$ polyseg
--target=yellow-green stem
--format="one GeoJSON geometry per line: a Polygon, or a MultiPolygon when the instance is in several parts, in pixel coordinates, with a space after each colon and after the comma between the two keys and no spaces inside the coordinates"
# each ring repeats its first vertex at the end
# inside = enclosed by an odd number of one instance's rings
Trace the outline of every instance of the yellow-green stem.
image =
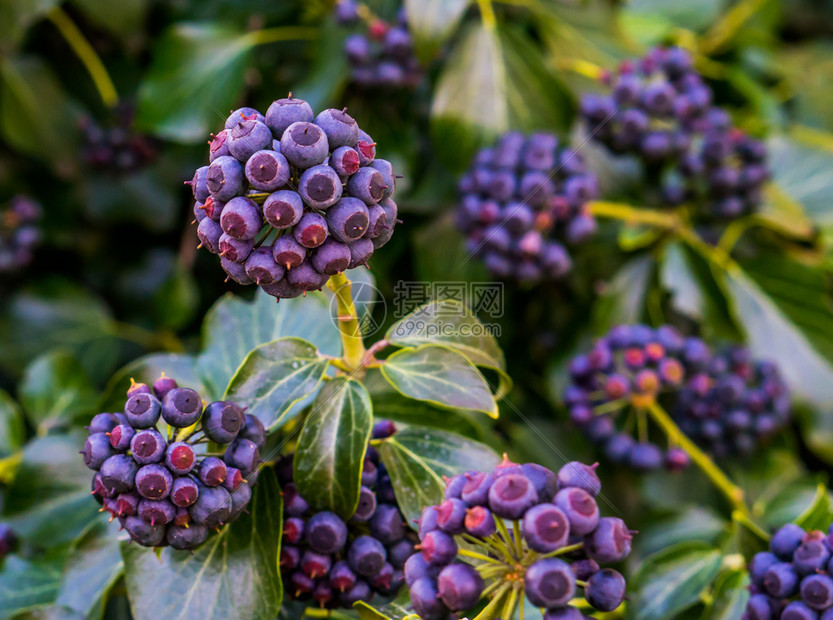
{"type": "Polygon", "coordinates": [[[243,37],[243,43],[253,46],[285,41],[311,39],[317,38],[317,30],[313,28],[297,27],[274,27],[250,32],[243,37]]]}
{"type": "Polygon", "coordinates": [[[495,593],[494,597],[474,619],[475,620],[494,620],[495,614],[503,602],[503,599],[507,592],[512,587],[512,583],[507,582],[502,585],[495,593]]]}
{"type": "Polygon", "coordinates": [[[458,554],[462,556],[467,557],[489,563],[495,564],[502,565],[502,562],[494,558],[492,558],[483,554],[475,552],[465,549],[459,549],[458,554]]]}
{"type": "Polygon", "coordinates": [[[731,39],[760,8],[768,0],[743,0],[733,6],[712,28],[704,37],[700,45],[700,52],[704,54],[710,54],[715,52],[731,39]]]}
{"type": "Polygon", "coordinates": [[[328,288],[334,293],[337,303],[337,319],[343,347],[343,360],[347,368],[352,372],[360,368],[365,356],[365,351],[360,324],[352,297],[352,284],[344,273],[331,276],[327,284],[328,288]]]}
{"type": "Polygon", "coordinates": [[[505,604],[504,603],[502,618],[504,620],[511,620],[518,600],[518,594],[517,581],[515,585],[510,592],[505,604]]]}
{"type": "Polygon", "coordinates": [[[82,62],[94,83],[99,94],[104,104],[109,107],[115,106],[118,102],[118,95],[115,87],[101,59],[76,25],[60,6],[56,6],[48,14],[48,19],[54,24],[78,58],[82,62]]]}
{"type": "Polygon", "coordinates": [[[492,4],[491,0],[477,0],[481,15],[481,18],[484,26],[487,30],[494,31],[497,25],[497,21],[492,4]]]}
{"type": "Polygon", "coordinates": [[[593,201],[588,204],[589,212],[595,216],[622,220],[634,224],[645,224],[670,229],[677,228],[680,223],[679,218],[674,214],[651,209],[639,208],[625,204],[602,201],[593,201]]]}
{"type": "Polygon", "coordinates": [[[745,502],[743,490],[733,483],[726,475],[713,461],[710,457],[706,454],[683,433],[661,406],[656,402],[649,406],[648,410],[653,419],[666,435],[676,442],[678,446],[686,452],[692,460],[721,492],[731,504],[735,512],[749,516],[749,510],[745,502]]]}

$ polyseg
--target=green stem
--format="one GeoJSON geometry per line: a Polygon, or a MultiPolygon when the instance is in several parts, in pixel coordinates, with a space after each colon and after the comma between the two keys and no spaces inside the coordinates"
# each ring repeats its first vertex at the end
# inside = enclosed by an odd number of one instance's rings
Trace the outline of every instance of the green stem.
{"type": "Polygon", "coordinates": [[[337,320],[343,347],[343,361],[351,373],[357,370],[362,366],[366,352],[363,342],[361,329],[352,296],[352,286],[350,281],[344,273],[331,276],[327,284],[328,288],[334,293],[337,301],[337,320]]]}
{"type": "Polygon", "coordinates": [[[535,558],[536,560],[541,559],[555,557],[559,555],[567,554],[576,551],[582,550],[584,547],[584,543],[582,542],[563,547],[556,550],[539,556],[535,558]]]}
{"type": "Polygon", "coordinates": [[[79,29],[66,13],[60,6],[56,6],[48,13],[47,17],[59,31],[84,66],[92,79],[105,106],[112,107],[118,104],[118,95],[115,87],[101,59],[79,29]]]}
{"type": "Polygon", "coordinates": [[[751,519],[748,513],[735,510],[732,515],[733,520],[744,526],[764,541],[768,542],[772,536],[768,533],[755,523],[751,519]]]}
{"type": "Polygon", "coordinates": [[[501,607],[504,597],[509,589],[512,588],[512,584],[508,582],[505,583],[496,591],[494,596],[486,606],[473,620],[494,620],[496,611],[501,607]]]}
{"type": "Polygon", "coordinates": [[[256,46],[285,41],[296,40],[308,40],[315,39],[317,35],[317,30],[313,28],[297,27],[275,27],[254,31],[247,34],[243,37],[243,41],[244,45],[256,46]]]}
{"type": "Polygon", "coordinates": [[[516,520],[512,522],[515,547],[517,554],[517,559],[520,561],[523,556],[523,548],[524,540],[522,535],[519,521],[516,520]]]}
{"type": "Polygon", "coordinates": [[[748,516],[749,510],[745,502],[743,490],[733,483],[726,475],[713,461],[710,457],[706,454],[683,433],[660,405],[654,402],[647,408],[653,419],[672,440],[676,441],[677,445],[687,453],[692,460],[721,492],[731,504],[735,512],[748,516]]]}
{"type": "Polygon", "coordinates": [[[497,25],[497,21],[492,4],[491,0],[478,0],[478,6],[480,10],[482,22],[485,28],[490,31],[494,31],[497,25]]]}
{"type": "Polygon", "coordinates": [[[618,203],[601,201],[588,202],[589,212],[595,216],[621,220],[635,224],[644,224],[673,230],[679,226],[681,220],[674,214],[651,209],[634,207],[630,205],[618,203]]]}
{"type": "Polygon", "coordinates": [[[511,620],[518,598],[518,587],[513,587],[505,604],[503,608],[502,620],[511,620]]]}
{"type": "Polygon", "coordinates": [[[502,562],[494,558],[492,558],[483,554],[475,552],[465,549],[459,549],[458,554],[462,556],[467,557],[489,563],[495,564],[502,565],[502,562]]]}

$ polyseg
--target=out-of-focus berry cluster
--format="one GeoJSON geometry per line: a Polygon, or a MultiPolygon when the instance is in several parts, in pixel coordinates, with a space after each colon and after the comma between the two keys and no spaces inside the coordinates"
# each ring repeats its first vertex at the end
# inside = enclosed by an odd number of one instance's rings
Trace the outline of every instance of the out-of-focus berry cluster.
{"type": "Polygon", "coordinates": [[[644,162],[647,183],[656,183],[661,189],[660,203],[670,207],[692,202],[701,215],[719,218],[733,218],[755,211],[760,204],[762,187],[768,176],[765,145],[733,126],[728,113],[712,105],[713,93],[694,67],[690,54],[678,47],[654,48],[641,60],[624,62],[614,74],[604,76],[603,81],[612,89],[609,95],[586,94],[581,101],[581,114],[591,137],[614,153],[636,156],[644,162]]]}
{"type": "MultiPolygon", "coordinates": [[[[377,594],[387,597],[395,595],[404,583],[403,566],[414,550],[415,534],[406,526],[404,517],[397,506],[390,478],[375,449],[369,446],[363,466],[359,502],[355,513],[346,521],[330,511],[313,512],[292,481],[293,455],[288,456],[277,465],[284,496],[284,528],[282,538],[280,565],[285,591],[294,600],[313,601],[322,608],[350,608],[358,601],[368,602],[377,594]]],[[[373,438],[380,439],[388,437],[396,431],[391,422],[383,421],[374,426],[373,438]]]]}
{"type": "Polygon", "coordinates": [[[170,546],[176,549],[191,549],[205,542],[211,531],[236,519],[249,503],[260,463],[260,450],[265,442],[265,429],[256,417],[246,414],[236,404],[225,401],[211,402],[205,408],[197,391],[178,386],[175,380],[163,376],[150,387],[145,384],[131,384],[123,413],[97,413],[88,427],[89,435],[82,451],[85,464],[95,472],[92,482],[92,495],[113,518],[118,518],[132,540],[143,546],[155,547],[170,546]],[[222,458],[202,454],[208,441],[228,445],[222,458]],[[166,425],[168,435],[163,435],[158,426],[161,421],[166,425]]]}
{"type": "Polygon", "coordinates": [[[114,112],[110,123],[104,127],[88,116],[81,120],[82,139],[82,155],[84,160],[90,167],[114,173],[135,171],[151,163],[157,157],[158,145],[150,136],[137,132],[133,129],[134,109],[132,105],[120,105],[114,112]]]}
{"type": "Polygon", "coordinates": [[[408,29],[407,16],[404,8],[400,9],[395,23],[389,23],[371,14],[366,6],[353,0],[339,0],[335,9],[336,19],[339,24],[352,27],[362,24],[366,27],[365,32],[357,32],[347,37],[344,46],[344,52],[351,66],[352,79],[357,84],[364,87],[381,88],[412,88],[418,85],[424,74],[414,53],[412,37],[408,29]]]}
{"type": "Polygon", "coordinates": [[[27,196],[17,195],[10,200],[0,211],[0,274],[16,272],[27,266],[32,260],[34,250],[41,240],[41,232],[37,225],[42,215],[42,210],[39,204],[27,196]]]}
{"type": "Polygon", "coordinates": [[[833,526],[827,534],[820,531],[807,531],[791,522],[775,532],[770,541],[769,551],[756,554],[749,565],[751,595],[744,614],[743,620],[833,620],[833,564],[830,559],[833,548],[833,526]]]}
{"type": "Polygon", "coordinates": [[[533,283],[562,277],[570,270],[572,262],[565,245],[578,245],[596,233],[596,221],[586,210],[586,203],[597,195],[596,177],[586,169],[583,158],[575,151],[560,144],[555,135],[540,133],[527,137],[517,132],[506,133],[493,147],[480,150],[469,171],[459,181],[461,197],[456,215],[457,226],[467,237],[469,252],[481,258],[488,269],[497,277],[533,283]]]}
{"type": "Polygon", "coordinates": [[[222,268],[239,284],[258,284],[267,293],[279,299],[297,297],[306,291],[321,289],[331,276],[366,263],[374,252],[391,238],[397,219],[397,207],[391,198],[395,188],[395,175],[389,161],[376,158],[376,144],[344,110],[326,109],[316,116],[307,102],[290,96],[272,103],[265,115],[249,107],[234,111],[210,144],[210,165],[199,168],[190,182],[196,202],[194,208],[201,246],[220,256],[222,268]]]}
{"type": "Polygon", "coordinates": [[[665,326],[654,329],[644,325],[622,325],[614,328],[585,354],[577,355],[570,363],[570,383],[562,395],[572,422],[581,428],[591,441],[601,446],[608,460],[646,471],[665,466],[673,471],[688,465],[688,455],[672,443],[666,450],[653,441],[648,429],[648,408],[657,403],[671,415],[683,432],[715,456],[747,454],[788,423],[790,416],[790,396],[775,364],[767,362],[754,362],[745,348],[735,348],[714,352],[699,338],[681,336],[673,327],[665,326]]]}
{"type": "Polygon", "coordinates": [[[423,511],[419,524],[420,552],[407,560],[404,571],[414,609],[423,620],[442,620],[459,615],[476,605],[486,590],[493,596],[501,596],[518,584],[523,584],[523,592],[533,606],[547,609],[545,619],[580,619],[584,616],[570,603],[582,587],[585,599],[596,610],[607,612],[618,608],[625,596],[625,578],[617,571],[599,565],[623,561],[630,554],[632,534],[621,519],[601,516],[595,496],[600,492],[601,484],[593,466],[571,461],[556,474],[536,463],[516,464],[505,458],[492,472],[472,471],[448,479],[444,501],[423,511]],[[478,560],[478,556],[487,555],[491,561],[478,560]],[[474,556],[464,550],[476,548],[474,556]],[[463,541],[466,545],[458,558],[463,541]]]}

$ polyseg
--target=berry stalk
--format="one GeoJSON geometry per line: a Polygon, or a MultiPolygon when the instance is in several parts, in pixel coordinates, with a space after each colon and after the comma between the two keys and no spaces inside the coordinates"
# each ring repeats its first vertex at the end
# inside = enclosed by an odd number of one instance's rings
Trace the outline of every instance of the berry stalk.
{"type": "Polygon", "coordinates": [[[355,306],[351,296],[352,286],[351,281],[343,272],[330,277],[327,283],[328,288],[336,295],[338,315],[337,319],[343,347],[343,360],[350,372],[355,371],[361,367],[366,354],[361,330],[355,306]]]}

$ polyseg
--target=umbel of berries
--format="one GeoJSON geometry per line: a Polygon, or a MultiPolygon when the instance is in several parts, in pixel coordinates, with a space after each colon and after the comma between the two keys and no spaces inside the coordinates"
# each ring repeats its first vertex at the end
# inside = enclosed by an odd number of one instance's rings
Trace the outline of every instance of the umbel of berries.
{"type": "Polygon", "coordinates": [[[141,383],[131,385],[123,412],[96,414],[88,427],[89,435],[82,451],[85,464],[94,472],[91,494],[113,518],[117,518],[132,540],[141,545],[151,547],[171,546],[176,549],[192,549],[205,542],[211,532],[234,520],[247,508],[258,473],[260,452],[265,442],[265,429],[258,419],[231,402],[217,401],[204,406],[198,393],[163,375],[151,387],[141,383]],[[208,442],[225,445],[223,457],[205,455],[208,442]]]}
{"type": "Polygon", "coordinates": [[[733,126],[728,113],[712,105],[713,93],[695,69],[689,52],[676,47],[654,49],[637,61],[625,61],[613,75],[605,74],[601,80],[611,88],[608,95],[587,94],[582,98],[581,111],[589,136],[616,154],[635,156],[644,164],[647,183],[660,189],[659,202],[669,207],[691,202],[698,207],[699,214],[714,218],[732,218],[754,212],[761,203],[762,186],[769,176],[764,145],[733,126]]]}
{"type": "Polygon", "coordinates": [[[791,523],[784,526],[772,535],[768,551],[756,554],[749,565],[751,595],[747,604],[743,620],[831,620],[833,616],[833,571],[830,562],[831,557],[833,526],[826,535],[823,531],[806,531],[799,526],[791,523]]]}
{"type": "Polygon", "coordinates": [[[345,110],[327,109],[316,116],[307,102],[291,96],[273,102],[264,115],[249,107],[234,111],[210,143],[209,164],[198,169],[190,183],[193,190],[199,245],[220,256],[220,263],[230,278],[241,284],[257,284],[275,298],[291,298],[323,287],[331,276],[367,263],[374,251],[390,240],[397,220],[397,207],[392,199],[396,177],[389,161],[376,158],[376,143],[345,110]]]}
{"type": "Polygon", "coordinates": [[[660,407],[669,413],[684,433],[715,456],[747,453],[774,434],[789,421],[790,396],[774,365],[767,362],[752,362],[746,349],[735,348],[715,353],[699,338],[683,336],[671,326],[620,325],[598,340],[589,351],[574,358],[569,366],[570,382],[563,394],[563,399],[570,412],[571,421],[582,429],[588,439],[599,445],[610,461],[646,471],[664,466],[673,470],[685,467],[689,461],[687,454],[674,445],[672,437],[667,448],[661,447],[649,424],[651,408],[660,407]],[[626,429],[635,429],[635,436],[626,429]]]}
{"type": "Polygon", "coordinates": [[[545,618],[582,618],[581,614],[569,604],[581,589],[590,607],[606,613],[615,609],[625,600],[626,580],[615,570],[600,565],[623,561],[630,554],[632,534],[621,519],[601,516],[596,497],[602,487],[594,467],[577,462],[567,463],[557,474],[535,463],[518,465],[505,458],[492,472],[470,471],[447,480],[444,502],[424,509],[419,522],[420,551],[407,560],[404,572],[414,610],[424,620],[443,620],[453,612],[461,616],[485,595],[491,598],[485,609],[494,613],[483,617],[513,617],[512,603],[524,605],[524,596],[536,607],[548,610],[545,618]]]}
{"type": "Polygon", "coordinates": [[[81,124],[83,144],[82,155],[88,165],[97,169],[114,173],[134,171],[152,162],[157,154],[158,146],[151,137],[137,132],[133,128],[135,112],[134,106],[127,104],[120,104],[114,111],[109,123],[101,126],[91,117],[82,118],[81,124]]]}
{"type": "Polygon", "coordinates": [[[16,272],[27,266],[32,261],[34,248],[41,242],[41,232],[37,225],[43,213],[40,205],[30,198],[23,195],[17,195],[11,199],[7,205],[0,209],[0,274],[16,272]]]}
{"type": "Polygon", "coordinates": [[[343,26],[364,25],[363,31],[352,34],[345,39],[344,52],[351,67],[352,79],[357,85],[370,88],[415,88],[424,76],[414,52],[412,37],[408,29],[407,15],[404,7],[399,11],[395,23],[390,23],[370,13],[368,7],[353,0],[339,0],[335,7],[336,21],[343,26]]]}
{"type": "MultiPolygon", "coordinates": [[[[374,596],[393,597],[404,584],[403,565],[414,551],[415,535],[405,524],[405,519],[397,506],[390,479],[374,448],[368,447],[363,467],[359,502],[355,513],[347,521],[332,512],[313,512],[292,481],[292,454],[282,460],[277,468],[283,491],[284,507],[284,527],[281,546],[280,565],[285,591],[290,598],[323,608],[350,608],[358,601],[369,602],[374,596]]],[[[384,421],[376,425],[373,435],[377,440],[386,437],[395,431],[391,423],[384,421]]]]}
{"type": "Polygon", "coordinates": [[[456,213],[457,227],[466,235],[469,252],[479,257],[496,277],[531,283],[562,278],[571,268],[572,262],[567,247],[584,242],[596,232],[596,222],[585,206],[597,195],[596,177],[587,170],[581,155],[572,149],[564,147],[554,135],[540,133],[526,137],[514,131],[503,136],[493,147],[484,149],[476,156],[470,169],[459,181],[461,197],[456,213]]]}

